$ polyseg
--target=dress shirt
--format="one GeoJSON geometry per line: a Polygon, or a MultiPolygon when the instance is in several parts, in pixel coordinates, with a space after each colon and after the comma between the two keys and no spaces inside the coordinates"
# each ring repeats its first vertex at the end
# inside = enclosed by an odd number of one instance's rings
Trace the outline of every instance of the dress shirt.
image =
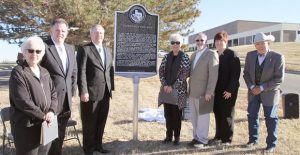
{"type": "MultiPolygon", "coordinates": [[[[258,57],[258,60],[260,66],[264,61],[268,52],[268,50],[266,53],[262,54],[257,53],[258,57]]],[[[262,85],[259,86],[261,91],[265,90],[264,89],[262,85]]],[[[251,91],[255,86],[256,85],[251,85],[253,86],[250,86],[251,91]]]]}
{"type": "Polygon", "coordinates": [[[105,66],[105,54],[102,46],[101,46],[94,44],[99,53],[100,56],[103,64],[101,65],[105,66]]]}
{"type": "Polygon", "coordinates": [[[66,50],[64,44],[61,45],[57,44],[53,41],[59,56],[62,62],[63,67],[65,75],[67,73],[68,65],[69,61],[68,63],[68,58],[66,50]]]}
{"type": "Polygon", "coordinates": [[[198,50],[197,49],[196,54],[193,65],[193,69],[194,69],[197,63],[203,52],[204,51],[205,51],[207,47],[204,48],[200,50],[198,50]]]}
{"type": "Polygon", "coordinates": [[[268,51],[264,54],[259,54],[258,52],[258,59],[259,65],[261,65],[265,59],[266,56],[268,51]]]}

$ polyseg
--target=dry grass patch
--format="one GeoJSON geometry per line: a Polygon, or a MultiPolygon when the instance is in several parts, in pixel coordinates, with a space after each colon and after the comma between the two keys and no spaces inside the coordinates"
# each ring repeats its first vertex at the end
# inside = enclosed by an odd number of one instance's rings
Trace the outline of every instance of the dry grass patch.
{"type": "MultiPolygon", "coordinates": [[[[113,97],[110,104],[110,110],[104,136],[104,147],[112,150],[112,154],[263,154],[262,151],[266,146],[265,142],[266,134],[266,127],[263,119],[261,121],[261,138],[260,145],[256,148],[250,149],[242,147],[248,140],[247,114],[246,109],[247,108],[246,93],[246,89],[240,89],[236,107],[235,130],[233,142],[231,146],[214,146],[202,148],[191,148],[187,146],[188,142],[192,139],[192,124],[188,121],[182,121],[181,142],[179,146],[174,146],[171,144],[164,144],[160,141],[165,138],[165,124],[154,122],[139,121],[138,136],[140,141],[132,141],[132,126],[133,84],[131,79],[116,76],[115,82],[116,84],[116,91],[113,92],[113,97]]],[[[276,154],[300,154],[300,150],[299,146],[300,142],[300,119],[280,119],[279,126],[279,141],[276,154]]],[[[157,108],[157,97],[160,84],[157,76],[140,80],[139,91],[139,108],[157,108]]],[[[79,155],[83,154],[76,141],[76,139],[65,143],[63,150],[65,155],[79,155]]],[[[77,126],[80,132],[80,137],[82,141],[81,128],[81,122],[79,114],[79,98],[77,97],[76,102],[72,108],[72,118],[78,121],[79,124],[77,126]]],[[[1,107],[8,106],[8,89],[2,88],[0,90],[0,97],[1,107]]],[[[213,113],[211,115],[211,120],[209,137],[213,138],[215,129],[213,113]]],[[[279,116],[282,116],[282,111],[280,106],[279,116]]],[[[261,119],[263,117],[262,112],[261,114],[261,119]]],[[[2,126],[0,129],[2,132],[2,126]]]]}

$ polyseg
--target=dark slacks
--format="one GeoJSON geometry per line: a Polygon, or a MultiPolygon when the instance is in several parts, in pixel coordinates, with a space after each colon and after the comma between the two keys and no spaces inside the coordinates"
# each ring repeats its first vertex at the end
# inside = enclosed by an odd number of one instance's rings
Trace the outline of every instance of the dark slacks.
{"type": "Polygon", "coordinates": [[[170,138],[174,135],[175,138],[179,138],[180,136],[181,126],[182,114],[182,110],[179,109],[177,105],[173,105],[164,103],[164,114],[166,121],[166,129],[167,129],[166,133],[166,137],[170,138]]]}
{"type": "Polygon", "coordinates": [[[12,125],[12,132],[14,139],[14,143],[16,150],[16,155],[47,155],[51,145],[51,142],[45,146],[41,145],[40,144],[41,125],[37,125],[30,127],[20,126],[16,125],[12,125]]]}
{"type": "Polygon", "coordinates": [[[67,95],[66,94],[65,101],[63,107],[62,113],[58,114],[57,120],[58,122],[58,138],[52,141],[52,144],[50,148],[49,155],[62,155],[62,149],[63,143],[65,136],[66,129],[67,123],[71,115],[71,112],[68,103],[67,95]]]}
{"type": "Polygon", "coordinates": [[[85,154],[89,154],[96,150],[102,149],[102,140],[107,118],[108,117],[109,107],[110,95],[108,89],[106,88],[104,96],[102,100],[95,101],[81,102],[80,107],[81,105],[82,132],[83,130],[83,149],[85,153],[85,154]]]}
{"type": "Polygon", "coordinates": [[[232,95],[229,99],[225,99],[223,96],[223,92],[221,92],[215,94],[214,103],[214,109],[213,109],[215,117],[216,129],[215,137],[214,138],[222,141],[222,143],[231,142],[232,142],[233,135],[234,129],[234,123],[235,105],[237,97],[237,94],[232,94],[232,95]]]}

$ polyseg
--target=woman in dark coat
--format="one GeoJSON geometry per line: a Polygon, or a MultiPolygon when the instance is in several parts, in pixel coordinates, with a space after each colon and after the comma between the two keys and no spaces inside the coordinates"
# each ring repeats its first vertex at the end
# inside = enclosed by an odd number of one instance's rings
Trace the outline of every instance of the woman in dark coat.
{"type": "Polygon", "coordinates": [[[48,126],[51,126],[53,121],[57,103],[57,95],[48,71],[39,65],[38,64],[45,53],[45,46],[41,38],[37,37],[29,37],[21,46],[21,50],[24,56],[25,60],[13,69],[9,81],[9,94],[11,109],[11,128],[13,136],[17,155],[47,155],[51,144],[51,142],[44,146],[40,144],[41,129],[41,125],[44,120],[47,121],[48,126]]]}
{"type": "Polygon", "coordinates": [[[185,106],[187,102],[187,83],[186,79],[188,78],[190,70],[189,56],[181,51],[180,48],[182,44],[183,40],[181,35],[177,34],[171,34],[170,39],[171,47],[172,51],[165,55],[161,63],[159,70],[159,75],[161,83],[161,87],[158,102],[159,105],[164,104],[164,114],[166,121],[166,137],[163,141],[164,143],[168,143],[172,141],[173,134],[174,136],[174,145],[179,145],[181,125],[182,114],[182,110],[185,106]],[[175,97],[175,101],[168,101],[162,99],[166,96],[169,94],[173,94],[175,97]]]}
{"type": "Polygon", "coordinates": [[[216,132],[213,142],[220,141],[224,144],[230,144],[232,141],[234,125],[234,110],[240,84],[239,83],[239,79],[241,70],[240,61],[237,53],[232,50],[227,48],[227,44],[228,38],[227,32],[223,31],[216,34],[214,38],[214,42],[219,56],[219,71],[217,84],[215,90],[214,110],[216,125],[216,132]]]}

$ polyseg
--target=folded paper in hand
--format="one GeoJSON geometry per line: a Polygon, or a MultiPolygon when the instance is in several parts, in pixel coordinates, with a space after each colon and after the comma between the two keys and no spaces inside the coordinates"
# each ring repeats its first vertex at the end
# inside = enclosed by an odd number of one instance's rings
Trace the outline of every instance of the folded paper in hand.
{"type": "Polygon", "coordinates": [[[178,94],[177,90],[173,89],[172,88],[172,92],[168,93],[167,93],[162,89],[164,88],[162,88],[159,93],[158,100],[159,103],[166,103],[170,104],[177,105],[178,101],[178,94]]]}
{"type": "Polygon", "coordinates": [[[58,129],[57,116],[55,115],[53,119],[52,125],[49,128],[46,121],[43,121],[41,128],[41,133],[40,144],[44,145],[44,146],[46,145],[50,142],[57,138],[58,138],[58,129]]]}

